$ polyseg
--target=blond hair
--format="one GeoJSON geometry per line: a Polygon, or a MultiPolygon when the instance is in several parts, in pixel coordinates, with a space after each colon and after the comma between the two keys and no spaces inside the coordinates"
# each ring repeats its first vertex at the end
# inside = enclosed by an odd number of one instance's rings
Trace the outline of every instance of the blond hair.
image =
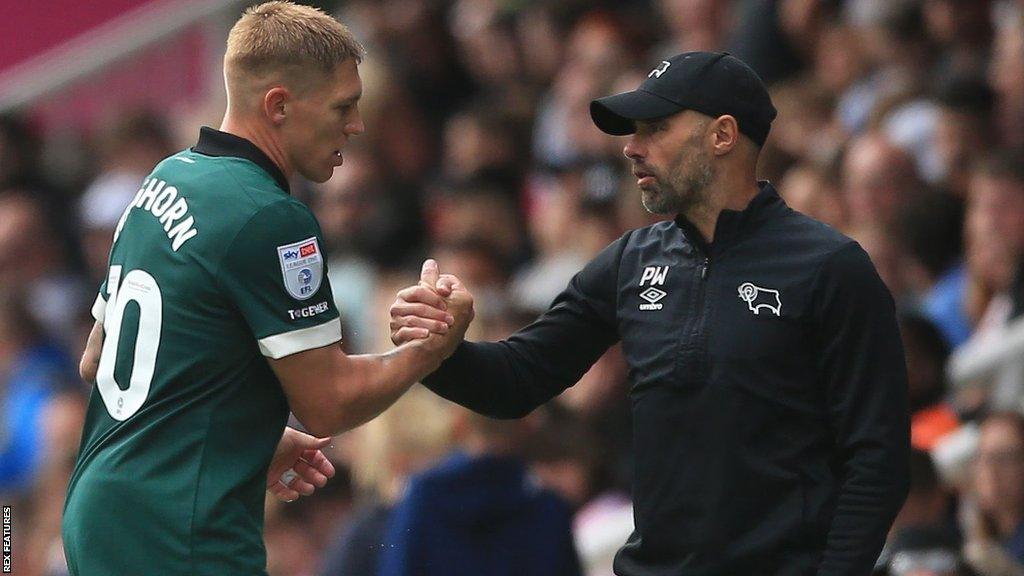
{"type": "Polygon", "coordinates": [[[423,387],[413,387],[385,412],[354,432],[358,444],[351,465],[352,476],[357,488],[365,495],[370,495],[386,502],[393,502],[400,496],[408,476],[433,464],[444,454],[452,449],[453,412],[450,404],[423,387]]]}
{"type": "Polygon", "coordinates": [[[304,79],[310,76],[309,71],[329,74],[341,63],[351,58],[360,63],[366,51],[347,27],[319,9],[286,1],[272,1],[248,8],[232,28],[228,36],[224,67],[229,93],[233,87],[243,88],[260,82],[304,79]]]}

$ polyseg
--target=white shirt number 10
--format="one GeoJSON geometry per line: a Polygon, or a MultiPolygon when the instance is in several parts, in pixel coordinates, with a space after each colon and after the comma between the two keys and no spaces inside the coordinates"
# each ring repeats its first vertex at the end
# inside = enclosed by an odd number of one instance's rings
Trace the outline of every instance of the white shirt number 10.
{"type": "Polygon", "coordinates": [[[137,412],[147,399],[153,378],[162,325],[162,299],[160,290],[154,278],[145,271],[137,269],[131,271],[121,280],[121,266],[110,266],[107,284],[108,299],[103,321],[105,335],[97,375],[97,387],[111,417],[122,422],[137,412]],[[139,307],[139,322],[134,349],[134,362],[127,387],[122,388],[115,379],[114,374],[125,309],[130,302],[136,302],[139,307]]]}

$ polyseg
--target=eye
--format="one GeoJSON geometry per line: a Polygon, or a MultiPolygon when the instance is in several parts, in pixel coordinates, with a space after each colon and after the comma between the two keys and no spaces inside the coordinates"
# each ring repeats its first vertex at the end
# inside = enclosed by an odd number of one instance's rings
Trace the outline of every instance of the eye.
{"type": "Polygon", "coordinates": [[[637,133],[644,135],[665,131],[669,124],[663,120],[659,121],[653,121],[637,122],[636,126],[637,128],[637,133]]]}

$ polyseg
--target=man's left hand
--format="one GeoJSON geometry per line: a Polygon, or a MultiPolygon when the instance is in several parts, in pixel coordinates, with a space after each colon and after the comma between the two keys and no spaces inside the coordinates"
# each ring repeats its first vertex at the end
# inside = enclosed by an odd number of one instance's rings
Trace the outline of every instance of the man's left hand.
{"type": "Polygon", "coordinates": [[[331,438],[317,438],[287,426],[274,454],[268,473],[267,490],[283,502],[292,502],[303,496],[311,495],[317,488],[322,488],[335,474],[335,467],[320,450],[330,444],[331,438]]]}

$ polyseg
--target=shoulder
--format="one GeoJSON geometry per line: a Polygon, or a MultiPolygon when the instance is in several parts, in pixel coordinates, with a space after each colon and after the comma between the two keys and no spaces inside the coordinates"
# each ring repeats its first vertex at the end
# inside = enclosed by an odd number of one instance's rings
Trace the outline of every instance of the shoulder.
{"type": "Polygon", "coordinates": [[[855,244],[854,240],[831,226],[790,208],[786,207],[784,211],[779,218],[773,219],[768,222],[768,227],[774,227],[774,231],[783,235],[790,235],[797,239],[818,244],[827,253],[834,253],[850,245],[855,244]]]}
{"type": "Polygon", "coordinates": [[[246,227],[251,228],[262,228],[266,232],[272,233],[275,231],[262,227],[280,227],[288,231],[295,227],[308,228],[312,231],[318,231],[319,227],[316,217],[310,209],[302,202],[290,196],[283,196],[279,193],[272,197],[262,198],[250,205],[240,207],[245,215],[246,227]]]}
{"type": "Polygon", "coordinates": [[[231,202],[234,209],[257,211],[264,206],[278,202],[282,197],[291,198],[282,190],[275,180],[260,167],[245,159],[231,156],[209,156],[186,149],[170,156],[160,162],[154,170],[154,176],[160,177],[167,176],[179,185],[184,185],[199,190],[209,190],[216,193],[226,203],[231,202]]]}
{"type": "Polygon", "coordinates": [[[616,241],[625,247],[631,244],[643,244],[655,241],[660,241],[667,237],[673,237],[681,235],[679,227],[672,219],[661,221],[645,227],[634,229],[628,231],[616,241]]]}
{"type": "Polygon", "coordinates": [[[451,454],[436,465],[414,475],[411,479],[410,486],[414,486],[423,491],[431,491],[442,490],[469,474],[473,469],[472,459],[462,452],[456,452],[451,454]]]}
{"type": "Polygon", "coordinates": [[[778,215],[765,221],[749,241],[766,244],[772,254],[797,256],[810,268],[820,268],[829,261],[844,253],[863,251],[857,242],[831,226],[789,208],[785,207],[778,215]]]}
{"type": "Polygon", "coordinates": [[[235,269],[247,269],[275,254],[282,263],[291,259],[315,256],[322,259],[321,234],[319,224],[310,209],[302,203],[290,197],[284,197],[279,194],[276,199],[260,204],[243,205],[239,207],[241,213],[235,215],[229,239],[223,247],[221,262],[235,269]]]}

